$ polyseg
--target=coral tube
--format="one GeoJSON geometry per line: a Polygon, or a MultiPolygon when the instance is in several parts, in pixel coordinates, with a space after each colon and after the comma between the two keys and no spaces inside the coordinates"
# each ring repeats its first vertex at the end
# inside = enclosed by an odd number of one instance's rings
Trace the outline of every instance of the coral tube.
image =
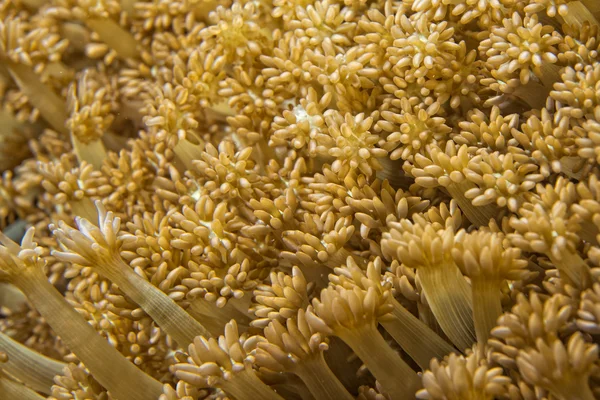
{"type": "Polygon", "coordinates": [[[7,399],[32,400],[42,400],[45,398],[40,395],[30,388],[21,383],[15,381],[9,378],[4,374],[0,371],[0,398],[7,399]]]}
{"type": "Polygon", "coordinates": [[[49,394],[53,381],[54,375],[60,375],[66,364],[46,357],[30,349],[11,338],[4,333],[0,333],[0,348],[8,356],[8,360],[2,366],[3,369],[19,380],[38,392],[49,394]]]}
{"type": "Polygon", "coordinates": [[[163,292],[133,271],[121,258],[119,253],[120,243],[117,235],[120,225],[120,219],[114,217],[112,212],[106,212],[98,201],[99,227],[93,225],[85,219],[75,218],[79,230],[73,229],[61,221],[58,229],[54,228],[55,235],[68,251],[53,253],[59,258],[82,265],[93,266],[101,274],[113,282],[155,320],[180,346],[185,347],[192,343],[195,337],[201,335],[209,337],[210,333],[197,321],[187,313],[163,292]]]}
{"type": "Polygon", "coordinates": [[[274,370],[291,372],[300,377],[316,400],[333,398],[349,400],[353,398],[331,370],[323,358],[323,352],[328,349],[328,344],[323,341],[320,334],[312,332],[306,320],[305,312],[301,308],[295,318],[288,319],[285,327],[275,319],[265,330],[265,336],[267,342],[258,342],[257,360],[258,364],[274,370]]]}
{"type": "Polygon", "coordinates": [[[325,334],[338,336],[348,345],[366,365],[392,399],[405,399],[414,398],[414,394],[420,385],[417,375],[403,359],[388,345],[383,337],[377,330],[377,318],[389,313],[391,307],[384,299],[377,295],[374,288],[364,291],[356,286],[353,291],[339,287],[324,288],[319,299],[314,299],[312,308],[308,310],[306,317],[312,329],[325,334]]]}
{"type": "Polygon", "coordinates": [[[33,241],[34,229],[30,228],[27,232],[20,246],[2,234],[0,236],[2,243],[0,247],[0,271],[3,278],[11,282],[22,291],[37,310],[45,319],[68,347],[86,366],[93,373],[97,380],[117,398],[144,400],[158,397],[161,391],[161,384],[148,376],[127,360],[103,338],[67,303],[63,297],[48,281],[42,270],[43,262],[39,257],[41,250],[33,241]]]}
{"type": "Polygon", "coordinates": [[[523,280],[528,274],[526,269],[527,261],[520,259],[520,249],[503,245],[502,238],[499,234],[481,231],[467,234],[462,230],[457,236],[456,247],[452,249],[452,256],[463,273],[471,279],[471,285],[475,328],[480,354],[482,355],[491,331],[496,325],[496,321],[502,312],[501,299],[501,286],[505,280],[523,280]]]}
{"type": "MultiPolygon", "coordinates": [[[[426,369],[433,358],[441,358],[454,351],[454,348],[404,307],[393,296],[389,295],[389,302],[393,306],[391,314],[378,321],[402,348],[421,368],[426,369]]],[[[365,272],[349,256],[345,266],[335,269],[336,275],[329,275],[329,281],[349,289],[357,286],[364,290],[372,287],[383,296],[391,291],[391,284],[382,282],[381,272],[383,265],[381,258],[377,257],[374,261],[369,263],[365,272]]]]}
{"type": "Polygon", "coordinates": [[[473,307],[470,292],[470,288],[451,256],[451,250],[454,243],[454,228],[450,226],[445,229],[436,230],[435,226],[420,219],[414,224],[407,220],[397,223],[391,223],[390,232],[384,233],[382,241],[382,250],[384,254],[396,257],[405,264],[417,268],[417,274],[428,302],[437,320],[445,333],[458,348],[469,348],[475,340],[475,335],[473,321],[473,307]]]}

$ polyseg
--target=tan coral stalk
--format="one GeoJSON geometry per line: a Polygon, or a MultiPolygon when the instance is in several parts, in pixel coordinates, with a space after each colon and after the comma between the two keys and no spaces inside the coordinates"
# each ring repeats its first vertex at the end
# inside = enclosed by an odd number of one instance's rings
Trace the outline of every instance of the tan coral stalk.
{"type": "Polygon", "coordinates": [[[101,140],[97,140],[87,143],[82,142],[76,135],[72,135],[72,142],[73,148],[77,156],[79,161],[85,160],[95,167],[94,168],[98,169],[102,166],[102,162],[107,156],[106,150],[101,140]]]}
{"type": "Polygon", "coordinates": [[[202,324],[213,336],[217,336],[222,332],[225,325],[234,317],[238,324],[245,328],[246,328],[251,324],[248,316],[240,312],[232,305],[232,301],[228,301],[223,307],[217,307],[214,302],[210,302],[203,298],[198,298],[191,301],[190,305],[185,311],[202,324]]]}
{"type": "Polygon", "coordinates": [[[42,269],[44,262],[37,256],[42,251],[33,241],[34,229],[30,228],[27,232],[20,246],[0,233],[0,238],[3,244],[0,248],[0,275],[14,284],[19,288],[67,346],[86,366],[94,375],[98,381],[116,397],[135,400],[145,400],[158,397],[161,392],[161,385],[128,361],[90,326],[66,301],[60,293],[48,281],[42,269]]]}
{"type": "Polygon", "coordinates": [[[15,381],[11,379],[1,372],[0,373],[0,398],[5,399],[33,400],[44,400],[45,398],[23,384],[15,381]]]}
{"type": "Polygon", "coordinates": [[[50,125],[55,130],[62,133],[66,133],[65,123],[67,119],[66,106],[65,101],[50,88],[40,81],[39,76],[28,66],[7,60],[2,57],[5,64],[11,75],[21,90],[27,97],[33,106],[38,109],[41,115],[50,125]]]}
{"type": "MultiPolygon", "coordinates": [[[[402,348],[422,369],[427,369],[432,358],[441,358],[455,351],[452,346],[434,332],[424,323],[400,304],[391,294],[389,300],[393,307],[392,312],[379,322],[402,348]]],[[[391,289],[390,283],[383,284],[381,272],[383,265],[381,258],[377,257],[373,262],[369,262],[366,272],[361,269],[352,258],[348,258],[345,266],[335,269],[336,275],[330,275],[330,282],[337,284],[349,289],[356,285],[366,291],[370,286],[383,294],[391,289]]]]}
{"type": "Polygon", "coordinates": [[[598,8],[598,3],[593,0],[584,0],[582,1],[572,1],[566,4],[566,11],[560,14],[565,23],[577,26],[582,26],[586,22],[596,26],[600,25],[598,20],[592,10],[595,10],[596,14],[600,11],[598,8]]]}
{"type": "Polygon", "coordinates": [[[383,234],[382,245],[382,252],[389,257],[394,257],[408,266],[417,268],[417,276],[420,281],[429,305],[443,330],[453,343],[460,349],[470,348],[475,340],[475,335],[473,321],[473,308],[470,288],[451,256],[451,251],[454,244],[454,227],[450,226],[442,230],[436,230],[435,226],[424,221],[422,217],[416,216],[414,224],[407,220],[397,223],[390,223],[391,230],[383,234]]]}
{"type": "Polygon", "coordinates": [[[99,273],[114,283],[156,321],[158,325],[168,333],[180,346],[185,347],[192,343],[195,337],[199,335],[211,336],[209,332],[162,291],[132,270],[121,258],[119,253],[121,241],[117,236],[120,226],[120,219],[114,217],[112,212],[106,212],[100,202],[96,202],[99,218],[99,227],[94,226],[87,219],[75,218],[79,230],[73,229],[60,220],[58,228],[51,227],[60,242],[64,247],[66,251],[54,252],[57,257],[63,260],[81,265],[94,267],[99,273]]]}
{"type": "Polygon", "coordinates": [[[394,307],[391,314],[393,318],[382,320],[381,324],[385,329],[411,358],[423,369],[427,368],[427,364],[434,358],[441,358],[454,351],[454,347],[444,340],[423,322],[416,317],[405,308],[397,301],[397,300],[392,299],[392,304],[394,307]]]}
{"type": "Polygon", "coordinates": [[[474,204],[471,200],[466,198],[464,194],[470,190],[477,188],[475,184],[464,179],[463,181],[450,184],[446,188],[451,197],[456,200],[464,214],[468,217],[470,221],[479,226],[486,226],[490,221],[495,219],[498,215],[498,209],[491,205],[484,205],[474,204]]]}
{"type": "Polygon", "coordinates": [[[202,151],[203,145],[203,141],[193,135],[192,133],[188,132],[187,134],[188,138],[179,139],[177,143],[173,148],[173,152],[177,157],[180,162],[184,165],[187,170],[193,168],[193,161],[201,158],[202,151]]]}
{"type": "Polygon", "coordinates": [[[297,370],[297,374],[308,387],[315,400],[340,399],[344,399],[348,400],[353,398],[333,373],[325,361],[322,352],[321,354],[304,362],[302,366],[297,370]]]}
{"type": "Polygon", "coordinates": [[[386,342],[382,335],[378,332],[376,320],[391,312],[391,305],[386,301],[388,296],[379,296],[374,288],[369,288],[366,292],[356,286],[352,291],[336,285],[323,290],[319,299],[313,299],[313,305],[307,312],[306,317],[312,329],[325,334],[338,336],[348,345],[366,365],[392,399],[405,399],[414,398],[414,394],[420,385],[416,374],[386,342]]]}
{"type": "Polygon", "coordinates": [[[271,400],[282,400],[284,399],[272,390],[259,379],[254,373],[247,370],[242,371],[237,373],[237,381],[224,383],[223,388],[226,393],[231,393],[236,399],[245,400],[254,400],[258,399],[271,400]]]}
{"type": "Polygon", "coordinates": [[[438,322],[446,334],[451,337],[454,344],[461,348],[469,347],[474,340],[473,329],[473,317],[468,313],[472,308],[472,303],[468,296],[469,288],[459,270],[447,265],[433,270],[423,270],[423,273],[417,273],[424,290],[430,306],[438,322]]]}
{"type": "Polygon", "coordinates": [[[73,200],[69,202],[71,209],[72,214],[77,217],[84,218],[91,221],[97,221],[98,216],[96,209],[92,200],[88,197],[84,197],[79,200],[73,200]]]}
{"type": "Polygon", "coordinates": [[[32,350],[16,341],[5,334],[0,332],[0,348],[8,357],[8,361],[0,367],[31,388],[41,393],[50,394],[50,389],[53,384],[53,379],[55,375],[61,374],[66,364],[46,357],[32,350]]]}
{"type": "Polygon", "coordinates": [[[110,18],[95,17],[93,18],[86,19],[85,23],[94,31],[99,35],[100,39],[112,49],[116,51],[121,58],[133,58],[138,56],[137,42],[131,34],[110,18]]]}
{"type": "Polygon", "coordinates": [[[505,247],[502,242],[502,237],[498,234],[482,231],[477,231],[470,234],[460,230],[456,240],[456,247],[452,249],[453,258],[463,273],[471,279],[474,319],[480,356],[482,356],[492,328],[496,327],[496,321],[502,312],[501,299],[501,286],[505,279],[514,280],[521,280],[528,276],[525,269],[528,261],[519,259],[520,255],[520,249],[509,247],[505,247]]]}
{"type": "Polygon", "coordinates": [[[300,308],[295,317],[288,319],[285,327],[276,319],[265,328],[265,338],[269,341],[258,343],[257,362],[272,370],[284,372],[292,372],[300,377],[316,400],[337,399],[349,400],[353,398],[331,370],[325,361],[322,353],[330,347],[323,339],[321,333],[313,333],[306,320],[305,312],[300,308]]]}
{"type": "MultiPolygon", "coordinates": [[[[21,291],[20,291],[13,285],[6,283],[0,282],[0,307],[5,307],[11,310],[13,310],[17,308],[26,302],[26,298],[21,291]]],[[[6,230],[4,233],[6,234],[6,230]]]]}

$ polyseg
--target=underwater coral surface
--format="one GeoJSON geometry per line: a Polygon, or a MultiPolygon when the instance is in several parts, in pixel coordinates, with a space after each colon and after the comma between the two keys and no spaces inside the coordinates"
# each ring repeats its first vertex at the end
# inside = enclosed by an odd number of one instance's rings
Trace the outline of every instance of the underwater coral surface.
{"type": "Polygon", "coordinates": [[[600,0],[0,0],[0,400],[409,400],[594,400],[600,393],[600,0]]]}

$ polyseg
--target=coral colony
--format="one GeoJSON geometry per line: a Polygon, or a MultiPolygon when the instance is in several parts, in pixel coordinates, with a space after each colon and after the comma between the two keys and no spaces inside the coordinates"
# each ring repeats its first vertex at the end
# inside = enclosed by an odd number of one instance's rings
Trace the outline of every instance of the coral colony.
{"type": "Polygon", "coordinates": [[[8,400],[331,400],[591,400],[600,397],[600,0],[0,0],[0,398],[8,400]]]}

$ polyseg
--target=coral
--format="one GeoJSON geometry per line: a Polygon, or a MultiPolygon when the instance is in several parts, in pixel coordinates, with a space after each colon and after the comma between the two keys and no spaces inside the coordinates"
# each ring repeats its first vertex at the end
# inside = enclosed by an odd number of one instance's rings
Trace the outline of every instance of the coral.
{"type": "Polygon", "coordinates": [[[593,0],[0,0],[0,399],[100,400],[303,399],[589,400],[600,397],[600,8],[593,0]]]}

